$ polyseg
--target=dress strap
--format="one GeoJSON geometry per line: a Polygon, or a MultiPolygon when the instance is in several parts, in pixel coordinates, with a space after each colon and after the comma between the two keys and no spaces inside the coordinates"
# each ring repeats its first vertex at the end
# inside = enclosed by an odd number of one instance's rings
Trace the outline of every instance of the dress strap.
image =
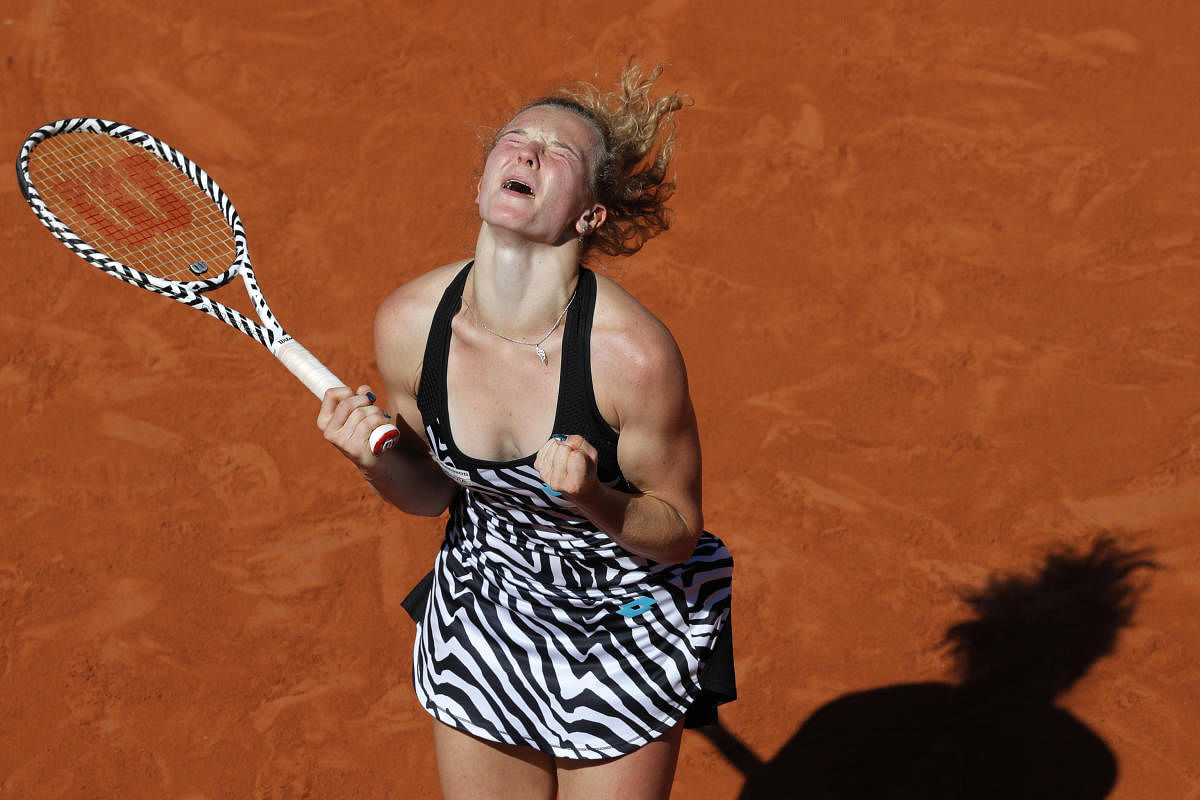
{"type": "Polygon", "coordinates": [[[446,417],[446,375],[453,319],[459,310],[466,281],[473,264],[472,260],[464,266],[447,287],[436,309],[427,339],[417,400],[423,424],[426,428],[437,427],[438,419],[446,417]]]}
{"type": "Polygon", "coordinates": [[[620,472],[617,457],[618,436],[604,419],[598,408],[595,398],[591,365],[591,333],[597,297],[597,283],[595,273],[588,269],[581,268],[577,284],[575,301],[566,319],[563,341],[563,367],[555,427],[557,431],[566,434],[576,433],[583,436],[598,450],[598,476],[601,481],[625,491],[631,491],[620,472]]]}

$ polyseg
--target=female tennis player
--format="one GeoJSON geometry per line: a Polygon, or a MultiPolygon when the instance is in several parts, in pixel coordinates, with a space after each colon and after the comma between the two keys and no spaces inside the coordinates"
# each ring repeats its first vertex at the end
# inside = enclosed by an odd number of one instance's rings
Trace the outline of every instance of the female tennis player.
{"type": "Polygon", "coordinates": [[[437,268],[394,291],[381,305],[376,319],[376,352],[390,412],[405,422],[401,444],[379,457],[372,455],[367,438],[385,416],[366,386],[328,391],[317,424],[387,501],[412,514],[449,514],[444,540],[431,573],[405,602],[418,625],[414,649],[414,683],[419,700],[432,716],[439,775],[446,798],[666,798],[670,793],[684,723],[713,721],[715,705],[735,697],[728,621],[733,560],[720,540],[702,529],[700,441],[681,354],[666,327],[616,283],[581,265],[593,256],[628,256],[668,227],[669,163],[674,139],[673,114],[685,105],[678,94],[650,99],[662,67],[646,76],[631,63],[614,93],[586,85],[529,104],[500,129],[485,160],[476,198],[481,222],[473,259],[437,268]]]}

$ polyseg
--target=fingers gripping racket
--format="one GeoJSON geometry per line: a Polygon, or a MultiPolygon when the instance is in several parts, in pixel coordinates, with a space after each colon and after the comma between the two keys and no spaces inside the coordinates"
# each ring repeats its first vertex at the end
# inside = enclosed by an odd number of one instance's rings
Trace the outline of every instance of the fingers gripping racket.
{"type": "MultiPolygon", "coordinates": [[[[150,135],[123,124],[94,118],[69,118],[50,123],[33,132],[21,148],[16,171],[23,194],[37,217],[64,245],[92,265],[128,283],[171,298],[213,316],[264,345],[320,399],[328,389],[345,385],[295,339],[287,335],[267,304],[252,272],[244,230],[233,204],[212,178],[180,152],[150,135]],[[204,295],[232,281],[239,275],[262,324],[204,295]]],[[[388,423],[373,430],[369,445],[377,455],[392,447],[400,435],[395,426],[388,423]]]]}

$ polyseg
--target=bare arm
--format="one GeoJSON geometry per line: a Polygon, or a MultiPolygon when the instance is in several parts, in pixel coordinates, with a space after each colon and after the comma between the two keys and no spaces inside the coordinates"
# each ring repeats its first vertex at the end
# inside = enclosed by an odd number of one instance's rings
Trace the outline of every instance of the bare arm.
{"type": "Polygon", "coordinates": [[[618,457],[623,474],[641,491],[635,496],[610,489],[595,479],[595,449],[579,436],[568,436],[565,442],[551,440],[540,452],[536,464],[550,487],[566,495],[602,530],[629,551],[663,563],[678,563],[691,557],[703,528],[699,437],[682,358],[667,329],[643,311],[640,317],[621,325],[622,335],[602,342],[610,364],[596,364],[596,383],[611,387],[612,410],[619,422],[618,457]]]}
{"type": "Polygon", "coordinates": [[[442,269],[398,289],[381,304],[375,323],[376,357],[387,395],[387,407],[396,421],[401,435],[396,447],[376,458],[366,442],[371,430],[383,421],[383,410],[371,403],[365,395],[370,388],[362,385],[356,394],[347,388],[332,389],[325,395],[317,425],[328,440],[353,462],[379,495],[388,502],[409,513],[435,516],[445,511],[459,487],[441,471],[431,457],[421,433],[423,429],[416,398],[425,340],[433,310],[428,301],[431,288],[435,288],[442,269]]]}

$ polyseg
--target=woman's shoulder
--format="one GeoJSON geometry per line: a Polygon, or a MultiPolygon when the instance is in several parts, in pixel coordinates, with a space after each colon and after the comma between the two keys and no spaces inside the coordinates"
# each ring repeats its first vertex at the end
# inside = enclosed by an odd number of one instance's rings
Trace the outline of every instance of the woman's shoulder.
{"type": "Polygon", "coordinates": [[[602,372],[609,366],[615,375],[624,374],[632,377],[639,373],[666,377],[683,371],[683,360],[676,341],[667,326],[639,300],[615,281],[604,275],[596,273],[597,299],[592,328],[593,365],[602,372]]]}
{"type": "Polygon", "coordinates": [[[415,392],[415,376],[419,374],[426,341],[439,300],[455,276],[469,261],[465,260],[442,266],[422,274],[393,290],[380,304],[375,317],[375,347],[378,366],[390,385],[405,386],[415,392]]]}
{"type": "Polygon", "coordinates": [[[381,304],[381,308],[397,306],[405,310],[411,310],[415,307],[427,305],[433,308],[437,305],[449,284],[470,260],[462,260],[441,266],[423,273],[401,285],[387,295],[381,304]]]}
{"type": "Polygon", "coordinates": [[[462,260],[433,269],[406,282],[387,295],[380,304],[376,317],[377,333],[403,333],[407,331],[427,331],[435,310],[450,283],[469,260],[462,260]]]}

